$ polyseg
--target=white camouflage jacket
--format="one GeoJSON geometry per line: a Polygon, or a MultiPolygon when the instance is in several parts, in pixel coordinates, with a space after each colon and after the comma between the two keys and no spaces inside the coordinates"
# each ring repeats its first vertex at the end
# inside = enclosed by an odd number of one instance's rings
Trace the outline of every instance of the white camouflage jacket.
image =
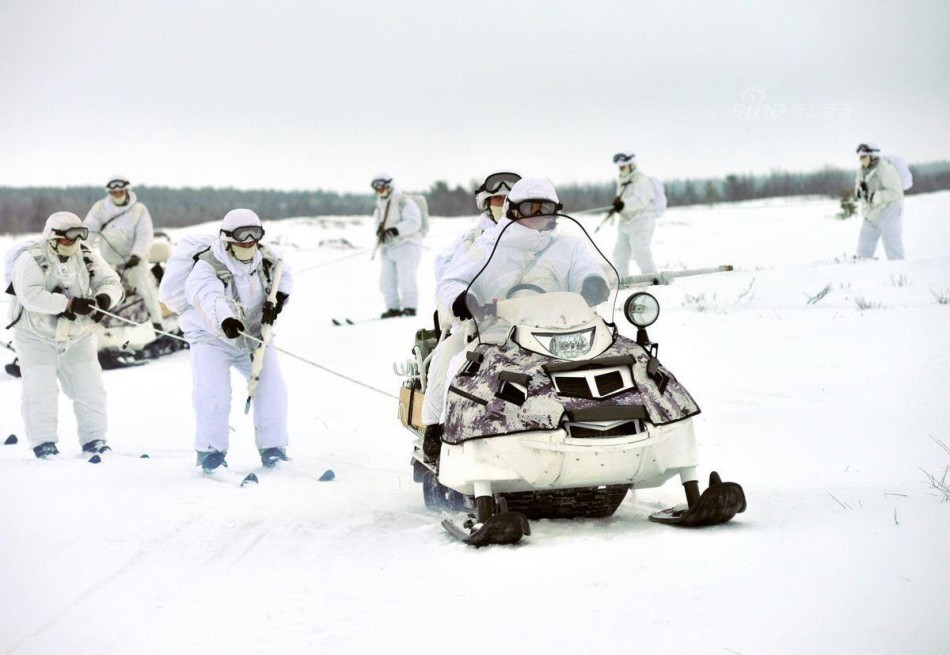
{"type": "MultiPolygon", "coordinates": [[[[257,347],[256,343],[244,343],[244,339],[232,340],[224,336],[220,326],[226,318],[235,318],[244,323],[247,334],[260,335],[262,310],[267,295],[262,254],[260,249],[249,263],[239,262],[227,253],[225,241],[219,239],[212,244],[211,252],[216,260],[225,266],[233,277],[226,286],[210,263],[199,259],[185,281],[185,297],[190,306],[179,317],[180,327],[190,342],[219,340],[252,350],[257,347]]],[[[278,290],[290,296],[293,286],[293,276],[285,260],[278,290]]],[[[271,250],[275,257],[275,264],[281,260],[279,254],[271,250]]]]}
{"type": "Polygon", "coordinates": [[[99,294],[108,294],[112,307],[122,299],[123,293],[119,276],[93,248],[80,249],[63,262],[44,238],[19,254],[14,262],[11,277],[16,296],[10,307],[10,321],[16,319],[22,307],[22,313],[14,328],[26,330],[45,340],[65,342],[96,331],[96,323],[87,316],[76,316],[74,320],[58,316],[65,312],[69,297],[95,298],[99,294]],[[45,272],[36,255],[41,257],[47,266],[45,272]],[[91,266],[87,266],[84,257],[91,258],[91,266]]]}
{"type": "Polygon", "coordinates": [[[377,198],[373,215],[374,225],[377,230],[384,225],[386,229],[395,227],[399,234],[394,238],[381,244],[383,250],[397,247],[406,243],[421,244],[423,236],[421,232],[422,222],[422,213],[416,202],[394,187],[388,198],[377,198]]]}
{"type": "Polygon", "coordinates": [[[128,204],[117,207],[109,196],[96,202],[88,212],[82,224],[89,228],[93,244],[97,245],[107,262],[115,266],[125,263],[132,254],[136,255],[143,261],[147,261],[153,238],[153,222],[146,206],[138,201],[134,192],[129,192],[128,204]]]}
{"type": "Polygon", "coordinates": [[[624,203],[624,208],[619,214],[621,223],[632,221],[636,218],[653,217],[653,211],[644,211],[652,209],[651,202],[654,198],[655,192],[651,179],[637,168],[629,180],[625,181],[618,179],[616,193],[624,203]]]}
{"type": "Polygon", "coordinates": [[[883,211],[894,204],[902,202],[904,198],[904,193],[900,175],[896,167],[881,156],[876,165],[867,169],[860,167],[857,173],[855,185],[855,195],[863,180],[867,185],[869,195],[861,201],[865,219],[874,222],[883,211]]]}

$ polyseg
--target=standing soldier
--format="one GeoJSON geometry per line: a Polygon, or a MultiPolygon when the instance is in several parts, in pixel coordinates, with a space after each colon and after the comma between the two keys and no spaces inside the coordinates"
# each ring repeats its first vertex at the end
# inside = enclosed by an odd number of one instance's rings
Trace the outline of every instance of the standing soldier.
{"type": "Polygon", "coordinates": [[[58,455],[57,416],[58,382],[66,396],[72,401],[83,453],[100,453],[109,450],[106,441],[107,420],[106,399],[97,352],[95,321],[98,309],[109,309],[122,298],[122,288],[118,276],[97,252],[82,244],[89,232],[76,214],[58,211],[47,218],[42,239],[24,245],[13,262],[11,285],[15,300],[11,305],[11,318],[22,377],[22,413],[27,436],[36,457],[43,459],[58,455]]]}
{"type": "Polygon", "coordinates": [[[371,185],[377,195],[373,217],[376,228],[377,245],[381,252],[380,288],[387,308],[380,317],[385,319],[401,316],[415,316],[418,305],[417,271],[421,257],[422,227],[422,213],[415,201],[394,187],[392,177],[384,172],[373,177],[371,185]]]}
{"type": "Polygon", "coordinates": [[[879,240],[883,241],[884,250],[888,259],[904,259],[904,250],[902,242],[902,218],[904,190],[900,173],[894,164],[880,156],[880,149],[873,143],[861,143],[856,150],[860,163],[855,184],[855,195],[861,204],[863,220],[858,239],[857,258],[873,258],[879,240]]]}
{"type": "MultiPolygon", "coordinates": [[[[226,463],[229,440],[229,420],[231,397],[231,367],[250,379],[252,372],[252,356],[258,344],[242,335],[261,336],[265,325],[273,325],[292,291],[292,274],[277,253],[261,243],[264,231],[260,218],[250,209],[233,209],[225,215],[220,226],[219,235],[210,248],[195,255],[194,264],[184,283],[184,295],[188,305],[180,316],[180,325],[190,345],[194,386],[193,399],[196,421],[195,445],[198,463],[208,474],[226,463]],[[268,301],[276,283],[275,302],[268,301]],[[278,281],[276,273],[279,264],[282,271],[278,281]]],[[[264,352],[258,385],[252,398],[256,446],[264,466],[271,467],[287,459],[287,391],[275,348],[267,348],[264,352]]],[[[166,291],[167,274],[161,290],[166,291]]]]}
{"type": "Polygon", "coordinates": [[[162,314],[155,280],[148,267],[148,255],[153,239],[153,222],[145,205],[138,201],[127,178],[123,176],[115,176],[106,185],[108,195],[94,204],[87,214],[84,224],[94,236],[104,259],[121,275],[124,285],[141,296],[154,328],[159,330],[163,329],[162,314]]]}
{"type": "Polygon", "coordinates": [[[638,168],[635,153],[631,151],[625,151],[615,154],[612,161],[618,166],[617,194],[613,204],[613,212],[619,215],[617,242],[613,254],[615,267],[621,277],[629,276],[629,261],[632,255],[643,274],[654,273],[657,269],[652,256],[651,245],[657,218],[653,203],[655,192],[653,181],[638,168]]]}

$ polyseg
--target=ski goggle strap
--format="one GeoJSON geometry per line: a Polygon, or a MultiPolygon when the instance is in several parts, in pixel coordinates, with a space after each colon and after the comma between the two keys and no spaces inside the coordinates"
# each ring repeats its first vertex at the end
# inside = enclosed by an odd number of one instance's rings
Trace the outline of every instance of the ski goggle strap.
{"type": "Polygon", "coordinates": [[[112,180],[107,183],[106,188],[111,191],[116,190],[124,190],[129,185],[129,181],[125,180],[118,179],[112,180]]]}
{"type": "Polygon", "coordinates": [[[265,233],[264,228],[260,226],[242,226],[230,231],[221,229],[220,232],[234,241],[241,243],[251,241],[260,241],[263,237],[265,233]]]}
{"type": "Polygon", "coordinates": [[[613,156],[613,162],[616,164],[621,164],[631,162],[635,160],[635,154],[618,153],[613,156]]]}
{"type": "Polygon", "coordinates": [[[515,173],[505,172],[499,172],[488,176],[480,187],[476,191],[476,193],[482,192],[493,193],[500,191],[502,187],[506,187],[510,191],[513,186],[521,179],[521,176],[515,173]]]}
{"type": "Polygon", "coordinates": [[[374,190],[378,191],[391,185],[392,181],[391,179],[376,179],[371,182],[371,186],[374,190]]]}
{"type": "Polygon", "coordinates": [[[880,150],[876,147],[865,144],[861,144],[857,147],[856,152],[859,157],[868,156],[878,156],[880,150]]]}
{"type": "Polygon", "coordinates": [[[57,238],[73,241],[80,239],[84,240],[87,239],[89,231],[87,227],[72,227],[64,230],[54,229],[51,230],[52,234],[57,238]]]}
{"type": "Polygon", "coordinates": [[[513,210],[517,213],[519,218],[528,218],[538,216],[545,216],[554,215],[564,207],[561,203],[550,200],[538,199],[527,199],[509,204],[509,209],[513,210]]]}

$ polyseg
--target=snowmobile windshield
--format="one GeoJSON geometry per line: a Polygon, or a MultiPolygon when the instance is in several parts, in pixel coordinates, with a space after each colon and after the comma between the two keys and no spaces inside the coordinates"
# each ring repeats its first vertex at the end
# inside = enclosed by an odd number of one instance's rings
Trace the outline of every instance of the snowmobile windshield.
{"type": "Polygon", "coordinates": [[[616,271],[576,220],[562,213],[518,219],[498,226],[497,237],[484,265],[469,285],[466,297],[468,307],[476,323],[480,340],[494,342],[505,337],[513,327],[522,326],[562,333],[588,329],[598,317],[611,325],[619,280],[616,271]]]}

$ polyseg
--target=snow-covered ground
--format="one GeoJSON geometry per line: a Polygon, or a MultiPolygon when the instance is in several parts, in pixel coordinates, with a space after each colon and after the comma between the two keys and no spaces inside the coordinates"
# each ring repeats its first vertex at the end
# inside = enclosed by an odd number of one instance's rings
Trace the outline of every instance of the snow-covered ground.
{"type": "MultiPolygon", "coordinates": [[[[138,368],[106,372],[112,443],[118,454],[96,467],[80,457],[70,406],[61,401],[60,461],[36,461],[25,443],[19,411],[20,382],[0,374],[0,437],[17,432],[21,444],[0,447],[0,651],[14,653],[157,653],[190,652],[281,653],[950,653],[950,506],[925,475],[942,476],[950,464],[946,401],[950,387],[950,307],[935,298],[950,295],[950,192],[909,197],[905,212],[906,262],[851,261],[859,220],[835,220],[836,203],[825,200],[786,200],[670,210],[658,225],[653,251],[663,269],[734,263],[735,273],[686,279],[655,291],[663,310],[650,335],[660,343],[660,356],[704,408],[696,423],[703,477],[713,468],[744,486],[750,507],[728,525],[689,531],[647,522],[649,513],[682,501],[678,482],[629,496],[609,520],[541,521],[519,546],[473,549],[452,540],[425,506],[409,465],[410,437],[395,417],[399,379],[391,365],[408,357],[415,329],[430,323],[431,301],[423,303],[419,318],[332,327],[331,317],[371,317],[383,309],[370,256],[330,245],[343,237],[360,249],[372,244],[368,219],[294,219],[265,225],[297,270],[296,292],[278,324],[281,348],[378,389],[361,387],[294,358],[282,358],[291,389],[292,465],[245,489],[203,479],[193,465],[189,356],[186,351],[138,368]],[[315,479],[328,466],[338,475],[331,483],[315,479]]],[[[235,376],[230,463],[239,472],[258,466],[250,419],[243,415],[244,383],[235,376]]],[[[432,298],[431,259],[469,220],[434,219],[420,273],[423,298],[432,298]]],[[[609,253],[613,236],[604,229],[598,235],[609,253]]]]}

